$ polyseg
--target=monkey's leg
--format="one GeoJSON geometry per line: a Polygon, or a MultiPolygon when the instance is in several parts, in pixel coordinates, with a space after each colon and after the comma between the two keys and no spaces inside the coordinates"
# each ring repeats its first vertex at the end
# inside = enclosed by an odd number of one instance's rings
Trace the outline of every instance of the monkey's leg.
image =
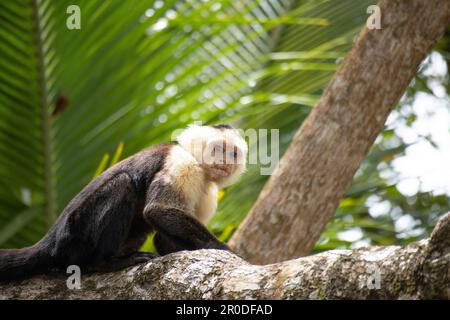
{"type": "Polygon", "coordinates": [[[129,236],[129,232],[134,218],[138,213],[136,205],[139,200],[131,177],[127,173],[123,172],[100,181],[79,193],[71,202],[42,242],[47,246],[49,254],[57,267],[64,270],[70,265],[77,265],[86,269],[100,265],[114,257],[123,255],[120,251],[129,236]]]}
{"type": "Polygon", "coordinates": [[[128,237],[120,249],[118,254],[115,256],[128,256],[134,253],[140,252],[138,251],[143,245],[147,239],[149,234],[153,230],[146,222],[141,215],[137,215],[133,220],[131,228],[129,232],[128,237]]]}
{"type": "Polygon", "coordinates": [[[146,261],[154,257],[154,255],[144,254],[137,252],[143,241],[149,228],[143,219],[137,219],[140,213],[136,206],[139,200],[133,181],[127,173],[123,172],[109,179],[79,200],[80,204],[72,211],[60,225],[61,230],[57,229],[55,233],[57,254],[60,268],[65,269],[68,265],[75,264],[80,266],[88,271],[106,271],[115,270],[146,261]],[[147,228],[136,228],[139,223],[147,228]],[[64,237],[58,236],[62,234],[64,237]]]}
{"type": "MultiPolygon", "coordinates": [[[[181,210],[174,208],[161,208],[157,206],[149,205],[144,209],[144,217],[158,232],[162,232],[164,236],[169,238],[177,245],[171,247],[177,251],[184,250],[211,249],[231,250],[227,245],[219,241],[198,221],[181,210]]],[[[165,250],[171,251],[170,248],[165,250]]]]}
{"type": "Polygon", "coordinates": [[[154,245],[157,250],[158,253],[162,255],[170,254],[171,253],[180,251],[185,250],[187,245],[181,245],[174,240],[159,231],[155,235],[153,239],[154,245]]]}

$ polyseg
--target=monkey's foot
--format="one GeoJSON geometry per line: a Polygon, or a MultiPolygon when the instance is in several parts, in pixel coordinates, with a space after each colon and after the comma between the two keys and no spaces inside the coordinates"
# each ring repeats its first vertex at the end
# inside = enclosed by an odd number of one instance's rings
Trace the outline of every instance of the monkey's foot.
{"type": "Polygon", "coordinates": [[[215,239],[214,240],[207,243],[204,248],[211,249],[216,249],[221,250],[232,251],[228,245],[215,239]]]}
{"type": "Polygon", "coordinates": [[[111,272],[119,270],[142,263],[143,263],[160,256],[158,254],[152,253],[137,252],[127,256],[115,257],[109,259],[100,265],[91,268],[91,271],[96,272],[111,272]]]}
{"type": "Polygon", "coordinates": [[[160,255],[156,253],[137,252],[128,257],[131,258],[135,265],[136,264],[146,262],[155,258],[159,257],[160,255]]]}

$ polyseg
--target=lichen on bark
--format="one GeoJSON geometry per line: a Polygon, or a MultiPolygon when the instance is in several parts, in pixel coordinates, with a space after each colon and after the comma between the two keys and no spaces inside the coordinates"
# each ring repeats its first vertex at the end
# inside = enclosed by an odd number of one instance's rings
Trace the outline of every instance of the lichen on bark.
{"type": "Polygon", "coordinates": [[[49,274],[18,281],[13,281],[0,283],[0,299],[450,299],[450,212],[439,221],[430,237],[406,246],[371,247],[354,250],[333,250],[310,256],[263,266],[250,264],[231,252],[216,250],[183,251],[158,258],[147,263],[112,273],[82,275],[81,289],[68,289],[66,285],[67,274],[49,274]]]}

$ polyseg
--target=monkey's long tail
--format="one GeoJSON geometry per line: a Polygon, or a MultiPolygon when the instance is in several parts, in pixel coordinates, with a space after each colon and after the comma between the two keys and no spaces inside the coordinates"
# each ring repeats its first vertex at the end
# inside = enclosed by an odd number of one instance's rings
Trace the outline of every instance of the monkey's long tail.
{"type": "Polygon", "coordinates": [[[19,249],[0,249],[0,280],[9,280],[18,279],[37,274],[42,271],[44,266],[42,256],[40,253],[39,247],[35,246],[19,249]]]}

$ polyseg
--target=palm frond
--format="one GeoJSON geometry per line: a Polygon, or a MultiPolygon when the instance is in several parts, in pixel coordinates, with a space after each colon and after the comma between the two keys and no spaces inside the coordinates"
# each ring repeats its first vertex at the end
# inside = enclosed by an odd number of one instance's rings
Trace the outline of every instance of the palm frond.
{"type": "MultiPolygon", "coordinates": [[[[134,153],[146,146],[170,139],[172,131],[196,120],[205,123],[230,122],[244,128],[279,128],[284,151],[293,133],[317,100],[323,87],[350,46],[357,29],[363,22],[368,1],[302,1],[288,0],[266,1],[201,1],[81,0],[77,1],[23,0],[7,0],[0,2],[0,246],[21,247],[37,241],[72,197],[88,183],[99,168],[99,172],[118,159],[134,153]],[[66,28],[67,6],[77,4],[81,11],[81,30],[66,28]]],[[[247,175],[245,186],[238,185],[228,190],[221,202],[219,215],[212,225],[217,231],[238,224],[250,207],[266,178],[259,175],[259,167],[253,166],[247,175]]]]}

